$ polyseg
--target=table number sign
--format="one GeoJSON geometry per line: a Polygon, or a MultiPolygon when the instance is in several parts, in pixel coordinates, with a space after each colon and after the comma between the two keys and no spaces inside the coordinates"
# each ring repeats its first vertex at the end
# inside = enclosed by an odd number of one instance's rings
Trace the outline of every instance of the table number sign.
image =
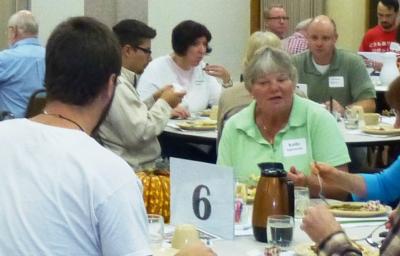
{"type": "Polygon", "coordinates": [[[175,225],[185,223],[190,223],[205,231],[225,239],[233,239],[234,235],[234,182],[233,169],[228,167],[224,167],[213,164],[175,158],[170,158],[170,165],[171,201],[171,223],[175,225]]]}

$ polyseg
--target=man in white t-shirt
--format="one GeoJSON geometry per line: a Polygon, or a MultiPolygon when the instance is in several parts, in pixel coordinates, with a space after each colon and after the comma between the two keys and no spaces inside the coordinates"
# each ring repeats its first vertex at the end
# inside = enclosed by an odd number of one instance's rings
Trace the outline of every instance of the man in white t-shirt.
{"type": "MultiPolygon", "coordinates": [[[[57,26],[47,42],[45,83],[48,97],[48,101],[43,112],[31,119],[23,119],[4,121],[0,123],[1,158],[0,187],[0,255],[152,255],[148,241],[147,219],[142,198],[140,182],[127,163],[116,155],[100,146],[89,136],[102,120],[112,100],[121,66],[120,47],[110,30],[103,24],[90,17],[71,18],[57,26]]],[[[196,252],[201,251],[206,255],[212,255],[212,251],[197,244],[196,252]]]]}

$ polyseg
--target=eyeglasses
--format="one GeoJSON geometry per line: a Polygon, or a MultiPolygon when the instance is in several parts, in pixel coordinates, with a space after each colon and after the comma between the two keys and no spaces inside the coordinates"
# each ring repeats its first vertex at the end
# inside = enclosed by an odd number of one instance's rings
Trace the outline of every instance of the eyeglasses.
{"type": "Polygon", "coordinates": [[[266,19],[271,20],[281,20],[288,21],[289,19],[289,17],[285,16],[278,16],[276,17],[269,17],[266,19]]]}
{"type": "Polygon", "coordinates": [[[145,53],[151,55],[152,53],[151,49],[144,48],[139,46],[135,46],[133,47],[141,50],[145,53]]]}

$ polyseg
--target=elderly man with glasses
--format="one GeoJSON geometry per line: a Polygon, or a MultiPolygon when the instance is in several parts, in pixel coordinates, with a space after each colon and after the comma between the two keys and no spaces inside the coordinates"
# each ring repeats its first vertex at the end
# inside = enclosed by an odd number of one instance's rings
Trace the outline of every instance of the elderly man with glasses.
{"type": "Polygon", "coordinates": [[[286,34],[288,31],[288,23],[289,17],[288,17],[284,8],[283,5],[279,4],[275,4],[270,6],[264,11],[265,25],[265,29],[268,31],[272,32],[277,35],[280,39],[284,39],[286,34]]]}
{"type": "Polygon", "coordinates": [[[41,46],[37,37],[38,33],[38,24],[31,12],[25,10],[21,10],[11,16],[8,22],[8,27],[7,32],[9,48],[0,52],[0,111],[6,111],[12,113],[16,118],[24,117],[29,99],[33,92],[43,87],[43,82],[45,70],[45,49],[41,46]]]}

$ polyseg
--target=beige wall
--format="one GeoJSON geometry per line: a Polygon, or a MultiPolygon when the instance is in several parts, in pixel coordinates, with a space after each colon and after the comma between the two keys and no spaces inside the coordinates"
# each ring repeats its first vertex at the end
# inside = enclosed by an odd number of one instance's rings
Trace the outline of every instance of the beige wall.
{"type": "Polygon", "coordinates": [[[148,0],[117,0],[113,1],[107,0],[84,0],[85,4],[85,15],[97,18],[98,19],[110,27],[114,26],[118,22],[123,19],[136,19],[147,23],[148,5],[148,0]]]}
{"type": "Polygon", "coordinates": [[[153,58],[171,53],[172,52],[171,39],[171,33],[173,28],[180,22],[187,19],[191,19],[204,24],[210,31],[212,35],[212,40],[210,44],[213,49],[211,55],[204,57],[207,63],[219,64],[223,65],[231,72],[232,80],[238,81],[241,73],[241,62],[246,42],[250,34],[250,0],[148,0],[148,23],[157,30],[157,37],[153,40],[152,47],[154,52],[153,58]]]}
{"type": "Polygon", "coordinates": [[[354,51],[357,51],[363,36],[365,32],[366,24],[367,7],[366,0],[326,0],[326,11],[327,15],[334,19],[336,23],[339,36],[337,44],[338,47],[354,51]]]}
{"type": "Polygon", "coordinates": [[[7,26],[8,20],[10,16],[15,10],[15,3],[14,1],[6,0],[0,0],[0,7],[1,5],[0,12],[0,50],[3,49],[7,47],[7,36],[5,32],[7,28],[7,26]]]}

